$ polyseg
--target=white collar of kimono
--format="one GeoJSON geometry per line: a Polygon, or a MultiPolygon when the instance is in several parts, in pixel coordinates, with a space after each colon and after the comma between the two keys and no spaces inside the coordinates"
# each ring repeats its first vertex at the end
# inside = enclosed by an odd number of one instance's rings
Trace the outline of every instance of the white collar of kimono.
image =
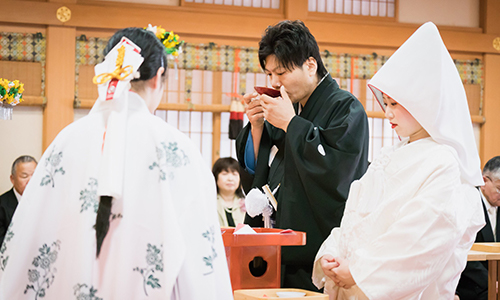
{"type": "Polygon", "coordinates": [[[17,191],[15,187],[13,187],[13,190],[16,197],[16,199],[18,202],[19,203],[22,197],[23,196],[19,193],[17,191]]]}
{"type": "Polygon", "coordinates": [[[476,186],[484,185],[480,168],[480,162],[475,141],[468,105],[464,88],[457,69],[442,40],[437,28],[431,21],[421,26],[390,58],[374,76],[368,84],[381,105],[383,105],[382,92],[386,94],[404,107],[414,117],[436,142],[448,145],[456,150],[460,166],[462,180],[476,186]]]}
{"type": "Polygon", "coordinates": [[[331,73],[327,72],[318,83],[317,86],[318,86],[326,79],[324,78],[328,78],[326,77],[331,73]]]}
{"type": "Polygon", "coordinates": [[[481,189],[480,188],[478,189],[481,195],[481,197],[487,211],[489,212],[491,207],[493,207],[486,198],[483,193],[481,189]]]}
{"type": "Polygon", "coordinates": [[[98,182],[98,196],[110,196],[117,199],[121,199],[123,192],[123,179],[125,159],[125,152],[127,132],[126,133],[129,105],[129,96],[130,82],[133,78],[139,76],[137,71],[144,59],[140,54],[141,49],[131,41],[124,36],[121,41],[107,54],[104,61],[95,67],[95,71],[96,77],[104,77],[111,79],[116,73],[123,74],[118,81],[112,80],[100,83],[98,87],[99,96],[91,112],[103,110],[107,110],[105,123],[106,127],[103,139],[102,152],[98,182]],[[129,73],[118,72],[119,68],[126,69],[130,69],[129,73]]]}

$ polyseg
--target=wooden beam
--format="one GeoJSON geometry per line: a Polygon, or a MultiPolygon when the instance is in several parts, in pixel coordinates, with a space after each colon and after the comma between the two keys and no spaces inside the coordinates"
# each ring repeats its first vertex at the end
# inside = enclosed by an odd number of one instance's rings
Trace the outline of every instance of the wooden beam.
{"type": "MultiPolygon", "coordinates": [[[[380,25],[359,23],[355,24],[345,22],[341,23],[310,20],[305,23],[318,42],[324,47],[339,45],[346,46],[366,47],[392,49],[396,50],[400,45],[410,37],[419,26],[416,24],[384,24],[380,25]]],[[[472,31],[467,29],[459,30],[454,30],[449,27],[442,27],[438,26],[443,40],[449,51],[476,53],[499,53],[493,47],[493,40],[498,36],[493,34],[486,34],[476,31],[472,31]]]]}
{"type": "MultiPolygon", "coordinates": [[[[164,110],[187,111],[192,111],[215,112],[229,112],[230,105],[215,104],[195,104],[194,107],[190,106],[186,103],[160,103],[157,110],[164,110]]],[[[77,108],[88,109],[92,108],[96,100],[94,99],[79,99],[80,104],[77,108]]]]}
{"type": "MultiPolygon", "coordinates": [[[[56,17],[56,11],[62,4],[49,2],[3,0],[3,7],[15,7],[17,12],[22,10],[23,14],[3,14],[1,23],[10,23],[36,25],[55,25],[85,28],[117,29],[131,26],[142,27],[146,24],[161,24],[164,28],[195,37],[231,39],[258,41],[266,27],[278,22],[286,17],[295,18],[307,15],[307,1],[303,0],[297,1],[285,0],[285,15],[281,13],[273,14],[257,14],[240,10],[227,10],[223,7],[211,10],[209,14],[205,10],[189,7],[143,5],[139,6],[125,3],[114,4],[65,4],[71,11],[71,19],[63,24],[56,17]]],[[[322,19],[308,18],[304,21],[321,45],[326,46],[378,47],[388,49],[396,49],[414,32],[418,25],[397,23],[389,24],[385,21],[377,22],[348,22],[332,18],[322,19]]],[[[492,41],[497,36],[494,31],[487,33],[482,33],[476,29],[445,27],[440,27],[444,41],[450,51],[476,53],[500,53],[493,48],[492,41]]]]}
{"type": "MultiPolygon", "coordinates": [[[[230,111],[230,105],[216,104],[204,105],[198,104],[191,108],[188,104],[182,103],[160,103],[158,110],[188,111],[198,111],[218,113],[230,111]]],[[[90,109],[94,105],[95,100],[81,99],[80,101],[81,105],[77,108],[90,109]]],[[[380,118],[384,120],[385,116],[384,112],[374,111],[367,111],[366,113],[369,118],[380,118]]],[[[470,117],[473,123],[483,124],[486,122],[486,118],[484,116],[474,115],[470,117]]]]}
{"type": "Polygon", "coordinates": [[[47,148],[60,131],[74,120],[74,113],[73,106],[75,91],[75,46],[76,41],[75,36],[76,32],[75,28],[62,27],[56,26],[48,26],[47,30],[46,53],[46,94],[47,102],[43,114],[43,135],[42,144],[43,152],[47,148]]]}
{"type": "MultiPolygon", "coordinates": [[[[385,114],[384,112],[376,111],[367,111],[366,113],[368,118],[374,118],[385,119],[385,114]]],[[[471,121],[474,123],[482,124],[486,122],[486,118],[484,116],[480,116],[474,115],[475,116],[471,116],[471,121]]]]}
{"type": "Polygon", "coordinates": [[[23,99],[25,100],[18,105],[23,106],[44,106],[46,102],[46,101],[45,97],[39,96],[24,96],[23,94],[23,99]]]}
{"type": "Polygon", "coordinates": [[[307,19],[308,13],[308,1],[306,0],[285,0],[284,2],[285,14],[284,18],[291,20],[300,20],[304,21],[307,19]]]}

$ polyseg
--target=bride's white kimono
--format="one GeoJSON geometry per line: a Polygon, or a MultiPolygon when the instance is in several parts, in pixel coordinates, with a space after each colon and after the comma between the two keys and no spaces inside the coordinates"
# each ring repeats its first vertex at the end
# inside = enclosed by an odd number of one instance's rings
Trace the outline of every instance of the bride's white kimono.
{"type": "Polygon", "coordinates": [[[455,151],[449,146],[438,144],[431,137],[407,144],[405,140],[396,145],[383,149],[380,156],[372,162],[366,174],[359,180],[352,184],[340,229],[335,227],[331,234],[321,247],[317,255],[313,276],[314,283],[320,287],[326,279],[326,288],[330,294],[338,294],[338,299],[452,299],[461,272],[465,266],[464,258],[473,243],[476,233],[483,225],[484,221],[478,191],[470,185],[462,183],[455,151]],[[318,259],[326,253],[349,260],[349,269],[357,285],[349,289],[337,288],[330,279],[325,278],[318,259]]]}
{"type": "Polygon", "coordinates": [[[368,84],[379,102],[383,104],[382,93],[393,99],[410,113],[430,136],[410,143],[405,139],[396,145],[383,149],[379,157],[374,160],[363,177],[352,183],[340,229],[334,228],[319,250],[314,266],[313,281],[317,287],[324,286],[331,299],[397,299],[452,300],[460,275],[466,264],[467,253],[475,239],[476,233],[485,223],[479,193],[474,187],[483,184],[466,96],[460,77],[435,25],[429,22],[421,26],[390,58],[368,84]],[[348,289],[340,288],[329,278],[324,276],[319,260],[325,254],[347,259],[349,268],[356,285],[348,289]]]}
{"type": "MultiPolygon", "coordinates": [[[[21,299],[83,299],[100,300],[123,299],[233,299],[225,254],[216,212],[216,190],[213,176],[198,150],[186,136],[149,112],[143,99],[135,93],[125,91],[128,95],[121,104],[114,101],[98,102],[90,114],[63,129],[45,152],[24,193],[0,251],[0,300],[21,299]],[[123,182],[121,196],[113,199],[109,230],[102,246],[100,256],[96,259],[96,235],[94,227],[99,203],[98,190],[103,181],[107,180],[123,182]],[[111,153],[124,163],[109,170],[124,169],[108,174],[102,168],[103,140],[120,139],[119,135],[109,136],[112,126],[126,126],[126,134],[111,153]],[[116,125],[111,121],[113,112],[120,111],[115,117],[116,125]]],[[[111,164],[117,163],[111,158],[111,164]]]]}

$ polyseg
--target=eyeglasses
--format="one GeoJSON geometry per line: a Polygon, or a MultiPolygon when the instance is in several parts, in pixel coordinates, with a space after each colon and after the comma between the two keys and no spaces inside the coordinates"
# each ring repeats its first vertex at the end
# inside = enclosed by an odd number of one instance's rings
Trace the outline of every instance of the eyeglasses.
{"type": "Polygon", "coordinates": [[[485,177],[489,179],[493,185],[495,189],[496,193],[500,194],[500,188],[495,186],[493,183],[493,181],[490,177],[486,176],[485,177]]]}

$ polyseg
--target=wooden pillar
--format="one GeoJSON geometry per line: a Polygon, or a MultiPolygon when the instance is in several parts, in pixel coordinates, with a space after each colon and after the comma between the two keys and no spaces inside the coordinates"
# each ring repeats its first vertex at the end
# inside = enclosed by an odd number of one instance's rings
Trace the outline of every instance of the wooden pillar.
{"type": "Polygon", "coordinates": [[[484,57],[484,87],[483,114],[486,120],[486,121],[481,127],[481,139],[480,144],[481,154],[480,152],[482,167],[492,157],[500,155],[500,117],[499,119],[500,110],[500,55],[490,54],[486,54],[484,57]]]}
{"type": "MultiPolygon", "coordinates": [[[[221,112],[213,112],[212,127],[213,132],[212,143],[212,166],[220,156],[221,129],[221,112]]],[[[222,100],[222,71],[213,71],[212,92],[212,98],[213,104],[221,104],[222,100]]]]}
{"type": "MultiPolygon", "coordinates": [[[[483,105],[483,114],[486,120],[485,124],[481,128],[480,153],[482,167],[492,157],[500,155],[500,136],[499,132],[500,126],[500,118],[498,117],[500,110],[500,50],[497,50],[498,54],[484,54],[484,82],[483,105]]],[[[496,0],[481,0],[481,25],[485,33],[492,34],[496,34],[500,39],[500,1],[496,0]]]]}
{"type": "Polygon", "coordinates": [[[60,131],[74,120],[74,111],[73,106],[75,91],[75,61],[76,31],[75,27],[47,26],[46,57],[46,77],[45,88],[47,101],[43,114],[43,152],[47,148],[60,131]]]}

